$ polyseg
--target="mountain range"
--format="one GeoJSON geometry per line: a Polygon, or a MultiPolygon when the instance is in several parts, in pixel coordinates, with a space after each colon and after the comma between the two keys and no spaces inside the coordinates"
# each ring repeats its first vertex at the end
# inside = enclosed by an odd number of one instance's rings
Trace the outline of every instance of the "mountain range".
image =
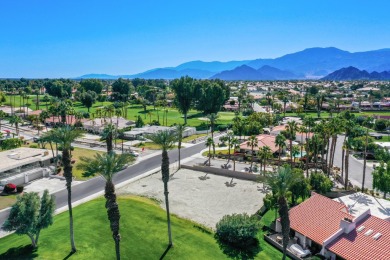
{"type": "Polygon", "coordinates": [[[360,70],[354,67],[350,66],[350,67],[340,69],[333,72],[321,79],[326,80],[376,80],[390,80],[390,71],[377,72],[375,71],[370,73],[365,70],[360,70]]]}
{"type": "Polygon", "coordinates": [[[370,73],[374,71],[390,71],[390,49],[384,49],[362,52],[350,52],[338,49],[333,47],[323,48],[316,47],[286,55],[273,59],[260,59],[222,62],[218,61],[207,62],[201,61],[192,61],[181,64],[175,67],[159,68],[146,71],[138,74],[126,75],[88,74],[78,78],[104,78],[111,79],[120,78],[172,79],[187,75],[194,78],[206,79],[207,78],[219,78],[225,80],[273,80],[296,79],[317,79],[322,78],[328,74],[343,68],[354,67],[360,70],[364,70],[370,73]]]}

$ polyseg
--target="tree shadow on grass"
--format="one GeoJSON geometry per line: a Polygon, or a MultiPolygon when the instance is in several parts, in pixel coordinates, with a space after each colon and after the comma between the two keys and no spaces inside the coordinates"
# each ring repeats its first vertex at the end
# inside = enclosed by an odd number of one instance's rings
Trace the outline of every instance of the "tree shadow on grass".
{"type": "Polygon", "coordinates": [[[164,257],[167,255],[168,251],[172,248],[172,245],[168,245],[166,249],[159,259],[161,260],[165,258],[164,257]]]}
{"type": "Polygon", "coordinates": [[[257,254],[262,251],[258,239],[253,239],[252,241],[248,241],[245,243],[245,247],[239,247],[231,244],[227,242],[220,240],[216,235],[215,238],[219,246],[222,251],[228,258],[235,259],[254,259],[257,254]]]}
{"type": "Polygon", "coordinates": [[[11,259],[15,260],[20,259],[26,260],[30,259],[34,259],[38,257],[37,250],[38,249],[34,248],[30,245],[24,245],[26,246],[22,246],[11,248],[6,252],[0,255],[0,259],[11,259]]]}

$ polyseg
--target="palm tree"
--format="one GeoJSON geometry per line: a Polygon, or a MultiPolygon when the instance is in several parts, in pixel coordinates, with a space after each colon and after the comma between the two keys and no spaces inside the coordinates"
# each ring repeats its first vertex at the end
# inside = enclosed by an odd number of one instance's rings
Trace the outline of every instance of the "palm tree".
{"type": "MultiPolygon", "coordinates": [[[[212,113],[207,116],[207,117],[210,121],[211,133],[211,138],[214,139],[214,135],[215,127],[216,122],[219,117],[217,114],[213,113],[212,113]]],[[[215,155],[215,142],[213,145],[213,158],[215,155]]]]}
{"type": "Polygon", "coordinates": [[[116,131],[116,127],[111,123],[107,125],[106,125],[103,130],[101,140],[105,140],[106,141],[107,153],[113,151],[113,142],[115,135],[116,131]]]}
{"type": "Polygon", "coordinates": [[[19,116],[15,115],[11,117],[10,116],[9,122],[11,125],[15,125],[16,133],[16,135],[19,135],[19,123],[20,125],[23,121],[22,120],[19,116]]]}
{"type": "Polygon", "coordinates": [[[254,158],[254,147],[258,147],[258,140],[256,136],[255,135],[251,135],[253,136],[250,136],[247,142],[247,146],[250,146],[251,148],[251,162],[250,171],[252,171],[253,162],[254,158]]]}
{"type": "Polygon", "coordinates": [[[167,130],[159,131],[151,135],[148,135],[145,137],[158,145],[162,148],[162,161],[161,168],[162,178],[164,185],[164,191],[166,207],[167,215],[168,234],[169,242],[169,246],[173,245],[172,241],[171,230],[170,216],[169,209],[168,189],[169,173],[169,164],[168,149],[172,148],[174,143],[177,141],[177,136],[175,132],[167,130]]]}
{"type": "Polygon", "coordinates": [[[178,166],[179,170],[181,167],[181,163],[180,165],[181,159],[181,148],[183,137],[184,132],[186,127],[184,125],[180,124],[178,124],[177,126],[176,124],[175,130],[177,135],[178,145],[178,166]]]}
{"type": "Polygon", "coordinates": [[[230,151],[233,146],[232,141],[235,137],[234,138],[234,133],[231,131],[229,131],[226,136],[221,137],[220,139],[223,141],[227,141],[228,143],[228,160],[227,162],[228,164],[231,158],[231,151],[230,151]]]}
{"type": "Polygon", "coordinates": [[[281,161],[281,157],[282,149],[286,147],[286,137],[282,134],[278,134],[275,139],[275,145],[279,148],[278,155],[279,153],[278,158],[279,162],[278,165],[280,166],[281,161]]]}
{"type": "Polygon", "coordinates": [[[208,158],[209,156],[209,167],[211,164],[211,148],[214,144],[214,142],[213,138],[209,137],[208,137],[205,143],[205,144],[209,149],[208,158]]]}
{"type": "Polygon", "coordinates": [[[5,118],[6,114],[4,111],[0,110],[0,131],[1,129],[1,121],[5,118]]]}
{"type": "Polygon", "coordinates": [[[115,111],[115,107],[111,104],[112,105],[105,106],[103,107],[103,111],[104,115],[109,117],[110,118],[110,122],[112,125],[112,117],[115,111]]]}
{"type": "Polygon", "coordinates": [[[290,167],[289,166],[285,166],[279,168],[277,172],[270,173],[265,180],[266,184],[271,187],[273,195],[277,196],[278,200],[279,210],[278,209],[281,220],[281,222],[283,241],[283,259],[286,259],[287,245],[288,247],[290,228],[290,222],[288,209],[287,198],[287,193],[289,189],[294,182],[294,176],[290,167]]]}
{"type": "MultiPolygon", "coordinates": [[[[234,153],[235,153],[235,150],[240,147],[240,143],[238,139],[235,137],[233,137],[231,141],[231,145],[233,149],[234,153]]],[[[235,172],[235,154],[233,156],[233,161],[234,165],[233,169],[235,172]]]]}
{"type": "Polygon", "coordinates": [[[62,147],[62,163],[64,170],[64,176],[66,180],[66,186],[68,193],[68,205],[69,213],[70,229],[71,251],[72,253],[76,252],[76,248],[74,240],[73,223],[73,217],[71,195],[72,193],[71,186],[73,178],[72,172],[71,155],[71,143],[77,138],[81,137],[83,134],[81,131],[69,126],[62,126],[51,131],[47,133],[47,137],[48,136],[62,147]]]}
{"type": "Polygon", "coordinates": [[[292,146],[292,141],[295,140],[296,134],[296,133],[298,130],[298,125],[296,121],[288,121],[287,123],[286,130],[288,134],[289,138],[290,146],[290,151],[291,167],[293,167],[293,163],[292,146]]]}
{"type": "Polygon", "coordinates": [[[273,154],[269,146],[263,146],[261,149],[261,151],[263,163],[264,170],[263,171],[263,176],[265,176],[266,166],[267,160],[271,159],[273,154]]]}
{"type": "Polygon", "coordinates": [[[96,154],[92,160],[90,157],[81,157],[80,159],[82,162],[77,166],[77,170],[78,169],[84,170],[84,176],[93,176],[99,174],[106,180],[105,191],[106,204],[105,204],[112,234],[115,243],[116,257],[119,260],[120,258],[120,232],[119,234],[120,216],[119,207],[116,199],[115,186],[113,182],[113,178],[114,174],[120,171],[129,163],[134,159],[130,154],[122,154],[118,155],[113,152],[109,153],[101,154],[96,154]]]}

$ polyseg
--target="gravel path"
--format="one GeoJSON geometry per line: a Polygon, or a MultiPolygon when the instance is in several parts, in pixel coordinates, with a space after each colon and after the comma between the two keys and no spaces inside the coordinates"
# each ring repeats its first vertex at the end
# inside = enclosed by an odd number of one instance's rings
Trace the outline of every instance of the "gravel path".
{"type": "MultiPolygon", "coordinates": [[[[181,217],[189,219],[214,229],[216,224],[224,215],[236,213],[243,213],[254,214],[263,204],[262,184],[249,181],[235,179],[209,174],[205,178],[205,173],[182,169],[173,175],[168,184],[171,213],[175,214],[181,217]]],[[[132,194],[150,197],[159,200],[161,207],[165,208],[163,189],[163,185],[160,172],[139,180],[119,189],[117,194],[132,194]]]]}

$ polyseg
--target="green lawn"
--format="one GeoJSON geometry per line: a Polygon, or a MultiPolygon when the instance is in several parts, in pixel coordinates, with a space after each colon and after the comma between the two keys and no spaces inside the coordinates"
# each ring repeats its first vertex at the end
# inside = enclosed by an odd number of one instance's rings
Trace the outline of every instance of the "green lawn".
{"type": "Polygon", "coordinates": [[[84,171],[77,169],[77,165],[81,162],[79,158],[82,156],[93,158],[93,156],[97,153],[102,154],[103,152],[86,149],[76,147],[75,147],[73,152],[72,150],[72,159],[75,159],[76,161],[73,168],[73,175],[76,179],[77,180],[85,180],[89,178],[91,178],[94,176],[86,178],[82,176],[83,172],[84,171]]]}
{"type": "Polygon", "coordinates": [[[0,196],[0,210],[3,209],[4,209],[11,206],[12,205],[16,202],[16,196],[18,195],[9,195],[5,196],[0,196]]]}
{"type": "Polygon", "coordinates": [[[388,136],[382,136],[382,139],[375,139],[374,142],[390,142],[390,137],[388,136]]]}
{"type": "MultiPolygon", "coordinates": [[[[121,249],[122,259],[159,259],[167,248],[166,212],[153,201],[145,198],[127,196],[118,198],[121,214],[121,249]]],[[[74,208],[75,243],[78,251],[69,259],[115,259],[115,253],[113,240],[110,233],[109,224],[104,206],[105,201],[102,197],[74,208]]],[[[4,238],[0,239],[0,259],[66,259],[70,250],[68,223],[68,213],[64,212],[55,217],[54,225],[42,231],[40,237],[39,248],[33,252],[29,246],[30,241],[26,235],[20,236],[13,234],[4,238]]],[[[167,253],[164,259],[227,259],[216,242],[212,231],[193,222],[172,216],[172,230],[174,246],[167,253]]],[[[260,239],[261,250],[255,259],[281,259],[281,253],[260,239]]]]}

